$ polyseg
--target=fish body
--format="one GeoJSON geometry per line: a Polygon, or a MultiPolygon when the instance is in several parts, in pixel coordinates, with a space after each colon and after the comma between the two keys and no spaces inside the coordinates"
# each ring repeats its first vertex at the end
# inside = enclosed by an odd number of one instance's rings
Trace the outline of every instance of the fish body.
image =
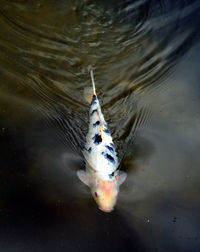
{"type": "Polygon", "coordinates": [[[93,86],[92,95],[90,103],[89,120],[89,129],[86,138],[86,142],[83,154],[87,162],[86,169],[85,171],[78,171],[77,175],[81,180],[83,182],[89,186],[92,194],[100,209],[106,212],[112,211],[117,199],[118,194],[119,190],[119,185],[123,183],[126,178],[126,173],[117,171],[118,165],[119,165],[117,155],[113,141],[109,130],[106,122],[102,113],[99,101],[97,97],[95,89],[95,85],[93,76],[93,72],[91,70],[91,77],[93,86]]]}

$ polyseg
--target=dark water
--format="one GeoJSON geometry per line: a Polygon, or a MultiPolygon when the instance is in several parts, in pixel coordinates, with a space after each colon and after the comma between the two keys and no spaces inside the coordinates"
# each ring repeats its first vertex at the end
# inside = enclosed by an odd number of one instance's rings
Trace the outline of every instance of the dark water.
{"type": "Polygon", "coordinates": [[[0,0],[0,134],[1,138],[0,179],[0,251],[149,251],[200,251],[200,157],[199,153],[200,145],[200,73],[199,69],[200,47],[199,39],[200,1],[178,0],[103,1],[37,0],[0,0]],[[128,173],[128,178],[121,188],[118,204],[114,212],[107,214],[98,210],[88,190],[77,178],[76,170],[84,167],[81,152],[87,130],[88,116],[88,107],[83,98],[83,89],[91,84],[89,73],[90,68],[94,70],[98,97],[122,162],[121,168],[128,173]]]}

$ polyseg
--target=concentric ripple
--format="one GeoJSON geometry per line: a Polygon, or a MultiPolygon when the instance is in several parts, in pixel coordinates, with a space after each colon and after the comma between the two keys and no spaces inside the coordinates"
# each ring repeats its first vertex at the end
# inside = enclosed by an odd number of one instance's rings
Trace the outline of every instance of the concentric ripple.
{"type": "Polygon", "coordinates": [[[98,96],[102,105],[102,109],[118,149],[120,160],[124,155],[128,145],[133,139],[138,127],[148,121],[150,114],[145,98],[145,94],[153,92],[162,85],[163,80],[173,73],[174,67],[196,40],[198,34],[197,19],[199,22],[199,15],[200,5],[198,1],[179,0],[175,1],[154,0],[122,1],[78,1],[31,1],[10,1],[2,0],[0,6],[0,24],[2,28],[0,36],[0,55],[2,81],[9,79],[10,86],[4,88],[7,94],[20,87],[26,98],[34,102],[36,110],[42,114],[47,122],[60,129],[60,139],[72,148],[81,150],[87,130],[88,118],[88,107],[83,98],[83,89],[91,85],[89,70],[92,66],[94,71],[98,96]]]}

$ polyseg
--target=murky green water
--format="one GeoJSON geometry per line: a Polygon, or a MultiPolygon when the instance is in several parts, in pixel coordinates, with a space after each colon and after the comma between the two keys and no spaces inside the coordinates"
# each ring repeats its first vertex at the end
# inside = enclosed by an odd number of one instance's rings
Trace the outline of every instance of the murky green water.
{"type": "Polygon", "coordinates": [[[199,149],[200,145],[199,66],[200,49],[199,38],[200,6],[199,1],[179,0],[100,1],[40,0],[0,0],[0,132],[1,140],[0,227],[0,251],[103,251],[185,251],[199,251],[200,245],[199,211],[200,207],[199,193],[200,167],[199,149]],[[94,70],[98,97],[122,162],[121,168],[128,173],[128,178],[121,188],[118,203],[114,212],[107,214],[99,211],[88,191],[80,182],[76,175],[76,170],[84,167],[81,152],[87,130],[88,120],[88,107],[83,98],[83,89],[91,84],[89,73],[90,68],[94,70]]]}

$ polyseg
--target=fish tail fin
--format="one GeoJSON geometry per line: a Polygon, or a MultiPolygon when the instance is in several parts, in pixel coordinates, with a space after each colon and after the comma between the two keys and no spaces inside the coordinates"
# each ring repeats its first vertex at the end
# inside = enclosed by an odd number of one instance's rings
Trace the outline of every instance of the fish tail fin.
{"type": "Polygon", "coordinates": [[[92,87],[87,87],[85,88],[84,89],[84,93],[83,93],[85,101],[89,103],[90,104],[92,100],[93,96],[93,91],[92,87]]]}
{"type": "Polygon", "coordinates": [[[84,90],[84,96],[85,100],[89,103],[91,103],[93,96],[93,95],[97,95],[96,94],[94,79],[93,74],[93,70],[90,71],[92,83],[92,87],[86,87],[84,90]]]}
{"type": "Polygon", "coordinates": [[[95,82],[94,81],[93,70],[90,71],[91,77],[93,88],[93,94],[96,95],[95,82]]]}

